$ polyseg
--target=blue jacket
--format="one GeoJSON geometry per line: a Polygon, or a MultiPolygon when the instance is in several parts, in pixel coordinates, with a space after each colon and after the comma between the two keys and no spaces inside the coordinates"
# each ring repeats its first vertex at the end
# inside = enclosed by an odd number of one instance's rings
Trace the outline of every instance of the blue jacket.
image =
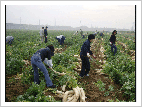
{"type": "Polygon", "coordinates": [[[65,40],[65,38],[66,37],[62,36],[62,40],[65,40]]]}
{"type": "Polygon", "coordinates": [[[48,29],[44,29],[44,35],[47,36],[48,35],[47,30],[48,29]]]}
{"type": "Polygon", "coordinates": [[[56,38],[58,41],[59,43],[60,41],[60,39],[56,37],[56,38]]]}
{"type": "Polygon", "coordinates": [[[56,38],[58,41],[58,43],[59,41],[61,46],[63,42],[64,45],[64,43],[65,37],[63,35],[61,39],[60,39],[56,37],[56,38]]]}
{"type": "Polygon", "coordinates": [[[101,31],[100,36],[103,36],[103,33],[101,31]]]}
{"type": "MultiPolygon", "coordinates": [[[[40,54],[42,61],[42,62],[46,59],[44,58],[48,58],[49,61],[51,58],[51,50],[48,48],[41,48],[43,49],[39,49],[35,54],[40,54]]],[[[54,54],[53,52],[53,54],[52,57],[54,54]]]]}
{"type": "Polygon", "coordinates": [[[83,44],[81,48],[80,56],[83,57],[87,57],[87,52],[90,53],[91,56],[93,54],[91,50],[90,49],[91,45],[90,47],[90,41],[87,39],[83,44]]]}
{"type": "Polygon", "coordinates": [[[64,44],[65,37],[63,35],[60,41],[60,45],[62,45],[62,42],[64,44]]]}

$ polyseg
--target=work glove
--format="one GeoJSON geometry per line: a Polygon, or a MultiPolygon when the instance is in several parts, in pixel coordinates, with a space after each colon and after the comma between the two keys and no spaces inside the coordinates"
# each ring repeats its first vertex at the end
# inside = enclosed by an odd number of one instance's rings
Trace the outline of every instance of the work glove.
{"type": "Polygon", "coordinates": [[[52,68],[53,67],[52,60],[51,58],[49,61],[48,59],[48,66],[52,68]]]}
{"type": "Polygon", "coordinates": [[[47,60],[47,58],[45,58],[44,62],[49,68],[52,67],[53,67],[52,60],[51,58],[51,60],[47,60]]]}
{"type": "Polygon", "coordinates": [[[90,57],[90,55],[91,54],[87,53],[87,57],[90,57]]]}
{"type": "Polygon", "coordinates": [[[45,58],[44,62],[48,67],[48,63],[49,63],[47,59],[48,58],[45,58]]]}
{"type": "Polygon", "coordinates": [[[110,45],[112,45],[112,42],[110,42],[110,45]]]}

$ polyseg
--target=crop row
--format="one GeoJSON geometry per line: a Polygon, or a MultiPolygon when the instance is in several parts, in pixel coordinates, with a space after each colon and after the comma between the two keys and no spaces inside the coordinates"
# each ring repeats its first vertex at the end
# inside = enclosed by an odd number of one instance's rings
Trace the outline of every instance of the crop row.
{"type": "Polygon", "coordinates": [[[107,59],[105,64],[103,68],[104,68],[102,72],[109,74],[111,77],[116,83],[121,85],[122,86],[121,91],[124,91],[123,95],[128,98],[126,99],[129,101],[135,101],[135,94],[136,90],[135,85],[135,61],[133,60],[131,60],[131,56],[127,54],[119,52],[121,51],[121,46],[117,44],[116,43],[117,49],[117,53],[114,57],[113,54],[111,51],[111,48],[108,41],[109,37],[110,36],[105,36],[104,43],[103,45],[106,51],[103,53],[106,55],[107,59]]]}
{"type": "MultiPolygon", "coordinates": [[[[52,70],[47,68],[49,72],[50,77],[54,84],[56,84],[58,88],[64,85],[65,85],[70,89],[74,88],[74,87],[78,86],[78,80],[77,78],[79,78],[77,72],[73,69],[77,66],[72,62],[77,62],[77,58],[76,58],[72,56],[77,55],[80,53],[80,49],[83,43],[86,39],[87,37],[84,39],[81,38],[80,35],[73,35],[74,31],[49,31],[48,40],[47,44],[43,43],[41,43],[39,33],[39,31],[20,31],[8,30],[6,34],[8,37],[8,35],[12,35],[14,37],[14,41],[12,45],[13,46],[7,45],[6,46],[6,73],[7,75],[11,75],[22,74],[20,78],[21,82],[24,84],[29,84],[29,88],[23,95],[19,95],[16,100],[17,101],[55,101],[54,97],[48,96],[44,96],[44,94],[45,82],[43,73],[39,70],[39,79],[42,81],[40,85],[37,85],[33,83],[33,72],[34,72],[30,64],[30,59],[31,57],[38,49],[43,48],[50,44],[53,44],[55,48],[65,48],[66,45],[67,46],[65,51],[61,53],[57,53],[52,57],[53,63],[53,69],[59,72],[64,72],[67,74],[63,76],[60,76],[52,71],[52,70]],[[59,46],[58,41],[54,38],[59,35],[61,34],[65,35],[66,39],[65,42],[65,46],[59,46]],[[26,59],[29,63],[28,65],[24,64],[26,59]]],[[[126,55],[122,53],[120,53],[120,49],[118,47],[118,51],[116,57],[113,57],[111,53],[110,52],[110,47],[108,44],[109,36],[105,34],[104,39],[104,43],[102,44],[105,49],[105,54],[107,58],[107,63],[104,64],[104,68],[103,72],[110,74],[110,75],[115,82],[122,85],[122,89],[120,89],[125,91],[124,95],[127,96],[129,101],[134,101],[135,97],[135,62],[130,59],[128,59],[129,55],[126,55]]],[[[57,89],[54,89],[53,92],[54,94],[57,89]]],[[[100,39],[99,35],[96,38],[100,39]]],[[[93,32],[88,32],[91,33],[93,32]]],[[[99,53],[94,53],[97,54],[99,53]]]]}

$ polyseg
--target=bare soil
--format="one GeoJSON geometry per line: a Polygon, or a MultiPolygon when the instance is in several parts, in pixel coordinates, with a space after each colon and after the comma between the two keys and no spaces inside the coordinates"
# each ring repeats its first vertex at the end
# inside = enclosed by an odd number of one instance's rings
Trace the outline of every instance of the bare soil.
{"type": "MultiPolygon", "coordinates": [[[[97,72],[99,68],[100,69],[104,69],[100,66],[103,65],[103,62],[101,62],[101,65],[96,64],[96,63],[94,60],[93,62],[89,64],[92,65],[92,66],[89,73],[89,77],[86,76],[86,77],[79,79],[80,84],[81,83],[83,82],[84,84],[84,89],[86,98],[87,96],[86,101],[89,102],[108,102],[108,99],[110,99],[114,101],[116,101],[116,98],[121,101],[126,101],[127,99],[121,95],[123,95],[123,92],[118,90],[122,87],[120,85],[113,82],[112,79],[110,79],[108,74],[100,73],[102,72],[97,72]],[[98,80],[102,80],[101,81],[106,84],[105,87],[105,91],[101,91],[100,92],[99,87],[98,87],[94,84],[97,83],[98,80]],[[110,85],[114,87],[114,91],[109,91],[108,89],[108,88],[110,85]],[[107,92],[108,90],[109,92],[109,95],[107,96],[105,96],[105,92],[107,92]]],[[[95,41],[92,45],[91,48],[92,48],[92,52],[97,54],[94,55],[98,58],[95,59],[99,61],[101,60],[105,60],[105,59],[103,56],[102,58],[103,54],[104,53],[100,52],[100,48],[102,47],[101,44],[102,41],[99,41],[100,43],[100,45],[98,45],[98,41],[95,41]]]]}

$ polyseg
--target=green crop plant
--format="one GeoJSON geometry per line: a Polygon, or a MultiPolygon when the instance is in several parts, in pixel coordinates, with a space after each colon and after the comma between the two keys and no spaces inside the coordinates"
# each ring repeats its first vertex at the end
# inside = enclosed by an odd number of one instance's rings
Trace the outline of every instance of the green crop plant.
{"type": "MultiPolygon", "coordinates": [[[[73,57],[73,55],[79,55],[80,53],[81,47],[88,37],[86,35],[84,39],[79,35],[74,35],[72,34],[76,31],[65,31],[61,30],[57,31],[53,30],[49,30],[47,38],[48,42],[46,43],[41,43],[41,39],[39,35],[39,31],[37,30],[6,30],[6,36],[10,35],[14,37],[14,41],[13,41],[12,45],[6,45],[6,76],[20,74],[24,73],[21,77],[21,82],[24,84],[28,84],[32,86],[29,87],[36,87],[36,86],[32,85],[33,80],[33,76],[34,72],[32,68],[31,64],[27,65],[22,61],[24,60],[28,60],[30,64],[30,62],[32,55],[39,49],[47,47],[47,45],[53,44],[55,48],[65,48],[65,46],[63,46],[59,45],[58,40],[54,39],[61,34],[66,37],[64,44],[66,45],[66,49],[61,54],[57,53],[52,57],[53,65],[53,69],[57,71],[58,72],[64,72],[67,74],[63,76],[59,76],[49,69],[47,68],[49,72],[50,77],[54,84],[58,86],[67,85],[68,88],[72,88],[77,86],[78,80],[77,78],[79,78],[77,72],[72,69],[76,67],[73,62],[78,62],[77,58],[73,57]],[[76,78],[73,77],[75,76],[76,78]]],[[[120,51],[122,50],[120,45],[116,43],[117,48],[117,52],[115,56],[113,56],[111,52],[111,48],[109,44],[110,35],[105,33],[104,40],[100,40],[95,43],[95,50],[99,48],[100,43],[104,48],[106,50],[104,53],[106,56],[106,63],[102,66],[104,67],[103,72],[109,74],[109,76],[112,80],[123,87],[120,89],[124,91],[124,96],[128,96],[128,101],[134,101],[135,97],[135,61],[131,61],[131,56],[126,53],[128,52],[121,53],[120,51]]],[[[18,97],[22,100],[16,100],[19,101],[55,101],[55,100],[48,96],[44,96],[43,93],[37,93],[37,97],[29,93],[23,93],[25,94],[18,97]],[[25,97],[29,95],[30,97],[26,99],[25,97]]],[[[134,33],[121,32],[121,33],[122,34],[117,36],[117,40],[123,43],[125,43],[130,50],[134,50],[135,48],[135,43],[133,43],[134,39],[134,33]],[[124,37],[131,39],[130,41],[123,38],[124,37]],[[131,36],[129,35],[132,34],[131,36]]],[[[44,82],[45,81],[43,73],[39,70],[39,79],[44,82]]],[[[103,84],[99,86],[101,91],[105,91],[104,84],[103,84]]],[[[96,64],[100,65],[99,61],[93,60],[97,63],[96,64]]],[[[88,34],[94,33],[92,31],[88,31],[88,34]]],[[[112,91],[113,90],[112,86],[108,91],[112,91]]],[[[94,54],[98,54],[97,50],[94,54]]],[[[96,36],[96,39],[100,37],[96,36]]],[[[102,84],[100,83],[98,82],[98,84],[102,84]]],[[[37,87],[35,90],[33,91],[36,91],[37,87]]],[[[12,78],[11,80],[8,81],[12,81],[12,78]]],[[[26,91],[29,92],[29,90],[26,91]]]]}
{"type": "Polygon", "coordinates": [[[94,84],[98,87],[99,87],[99,91],[105,91],[105,85],[107,85],[100,80],[98,80],[97,83],[94,84]]]}
{"type": "Polygon", "coordinates": [[[111,84],[108,89],[110,91],[114,91],[114,88],[111,84]]]}
{"type": "MultiPolygon", "coordinates": [[[[105,54],[107,58],[105,59],[107,59],[105,64],[104,65],[104,70],[103,68],[102,72],[109,74],[109,75],[116,83],[121,85],[123,87],[120,89],[124,91],[123,95],[129,97],[127,98],[128,100],[126,101],[135,101],[135,81],[134,83],[135,79],[135,61],[133,61],[131,60],[131,56],[129,55],[125,52],[121,53],[120,50],[122,50],[120,45],[118,44],[116,44],[117,48],[117,52],[115,56],[112,55],[111,51],[111,47],[109,45],[109,41],[108,41],[110,37],[111,36],[106,36],[104,40],[104,44],[103,48],[104,47],[106,51],[103,53],[105,54]]],[[[121,43],[126,43],[129,49],[130,47],[136,47],[134,46],[136,45],[127,39],[124,39],[122,36],[122,35],[120,35],[116,37],[118,41],[123,42],[121,43]]],[[[133,38],[134,36],[132,37],[128,35],[124,35],[126,37],[133,38]]]]}
{"type": "Polygon", "coordinates": [[[104,96],[109,96],[109,91],[106,91],[104,94],[104,96]]]}

